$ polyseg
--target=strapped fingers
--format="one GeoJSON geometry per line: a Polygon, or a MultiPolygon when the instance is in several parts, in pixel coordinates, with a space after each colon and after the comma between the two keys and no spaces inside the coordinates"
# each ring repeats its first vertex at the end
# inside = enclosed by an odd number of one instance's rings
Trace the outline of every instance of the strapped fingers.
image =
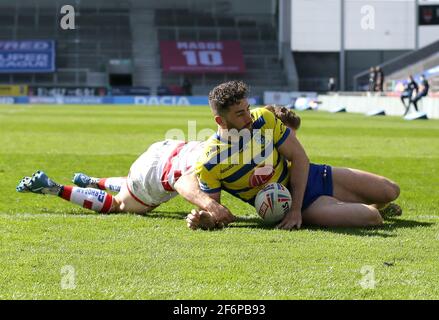
{"type": "Polygon", "coordinates": [[[200,218],[195,216],[191,217],[189,217],[187,218],[187,222],[190,222],[192,224],[197,224],[197,226],[200,222],[200,218]]]}
{"type": "Polygon", "coordinates": [[[190,214],[187,215],[186,218],[187,225],[190,229],[195,230],[199,227],[200,220],[200,216],[199,212],[195,209],[192,209],[190,214]]]}
{"type": "Polygon", "coordinates": [[[186,217],[186,221],[189,222],[191,222],[197,220],[197,218],[195,216],[189,215],[186,217]]]}
{"type": "Polygon", "coordinates": [[[187,224],[187,228],[188,227],[193,230],[195,230],[197,227],[192,224],[188,222],[187,224]]]}

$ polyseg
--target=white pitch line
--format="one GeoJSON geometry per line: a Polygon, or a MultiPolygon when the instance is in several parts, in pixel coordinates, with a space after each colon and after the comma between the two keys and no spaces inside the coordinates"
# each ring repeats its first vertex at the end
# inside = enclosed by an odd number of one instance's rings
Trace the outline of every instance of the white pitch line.
{"type": "Polygon", "coordinates": [[[109,217],[108,215],[84,214],[54,214],[56,213],[51,214],[45,213],[46,214],[24,213],[14,213],[8,214],[4,213],[0,213],[0,218],[14,219],[17,218],[71,218],[104,218],[109,217]]]}

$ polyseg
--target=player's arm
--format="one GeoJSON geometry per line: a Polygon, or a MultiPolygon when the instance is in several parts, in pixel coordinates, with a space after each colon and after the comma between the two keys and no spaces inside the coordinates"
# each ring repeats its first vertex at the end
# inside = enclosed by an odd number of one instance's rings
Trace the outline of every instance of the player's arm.
{"type": "Polygon", "coordinates": [[[195,173],[190,173],[179,178],[174,185],[175,190],[188,201],[203,210],[192,210],[191,214],[187,217],[188,226],[193,229],[200,227],[204,229],[211,229],[217,227],[221,227],[235,220],[235,216],[224,206],[220,204],[220,192],[212,193],[205,193],[200,188],[198,179],[195,173]]]}
{"type": "Polygon", "coordinates": [[[211,195],[205,193],[200,190],[198,180],[195,173],[189,173],[191,174],[184,175],[177,180],[174,185],[174,189],[183,197],[188,201],[193,204],[197,206],[201,209],[209,211],[219,206],[219,193],[211,195]]]}
{"type": "Polygon", "coordinates": [[[278,151],[287,159],[292,162],[290,169],[290,184],[292,192],[292,206],[289,213],[284,218],[278,226],[280,228],[290,230],[295,227],[300,228],[302,223],[301,210],[308,177],[309,165],[309,160],[301,144],[293,134],[289,133],[284,142],[278,147],[278,151]]]}

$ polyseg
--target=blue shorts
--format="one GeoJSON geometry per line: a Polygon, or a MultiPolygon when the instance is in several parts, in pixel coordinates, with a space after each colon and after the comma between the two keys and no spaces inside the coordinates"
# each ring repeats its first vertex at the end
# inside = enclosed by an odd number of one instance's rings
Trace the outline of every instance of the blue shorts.
{"type": "Polygon", "coordinates": [[[328,196],[333,196],[333,191],[332,170],[331,166],[325,165],[319,165],[311,163],[309,169],[308,179],[303,201],[302,206],[302,211],[306,209],[318,198],[323,195],[328,196]]]}

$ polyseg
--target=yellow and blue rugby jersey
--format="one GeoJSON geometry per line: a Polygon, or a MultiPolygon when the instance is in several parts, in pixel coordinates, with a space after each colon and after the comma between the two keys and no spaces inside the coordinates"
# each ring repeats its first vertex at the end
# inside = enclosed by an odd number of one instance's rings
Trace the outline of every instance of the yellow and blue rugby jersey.
{"type": "Polygon", "coordinates": [[[214,193],[224,190],[248,203],[253,205],[256,194],[268,183],[275,182],[288,186],[289,180],[289,163],[276,149],[283,144],[290,132],[288,128],[268,110],[264,108],[258,108],[251,111],[251,116],[253,120],[251,134],[233,143],[216,133],[207,140],[203,153],[195,165],[195,171],[198,176],[201,190],[208,193],[214,193]]]}

